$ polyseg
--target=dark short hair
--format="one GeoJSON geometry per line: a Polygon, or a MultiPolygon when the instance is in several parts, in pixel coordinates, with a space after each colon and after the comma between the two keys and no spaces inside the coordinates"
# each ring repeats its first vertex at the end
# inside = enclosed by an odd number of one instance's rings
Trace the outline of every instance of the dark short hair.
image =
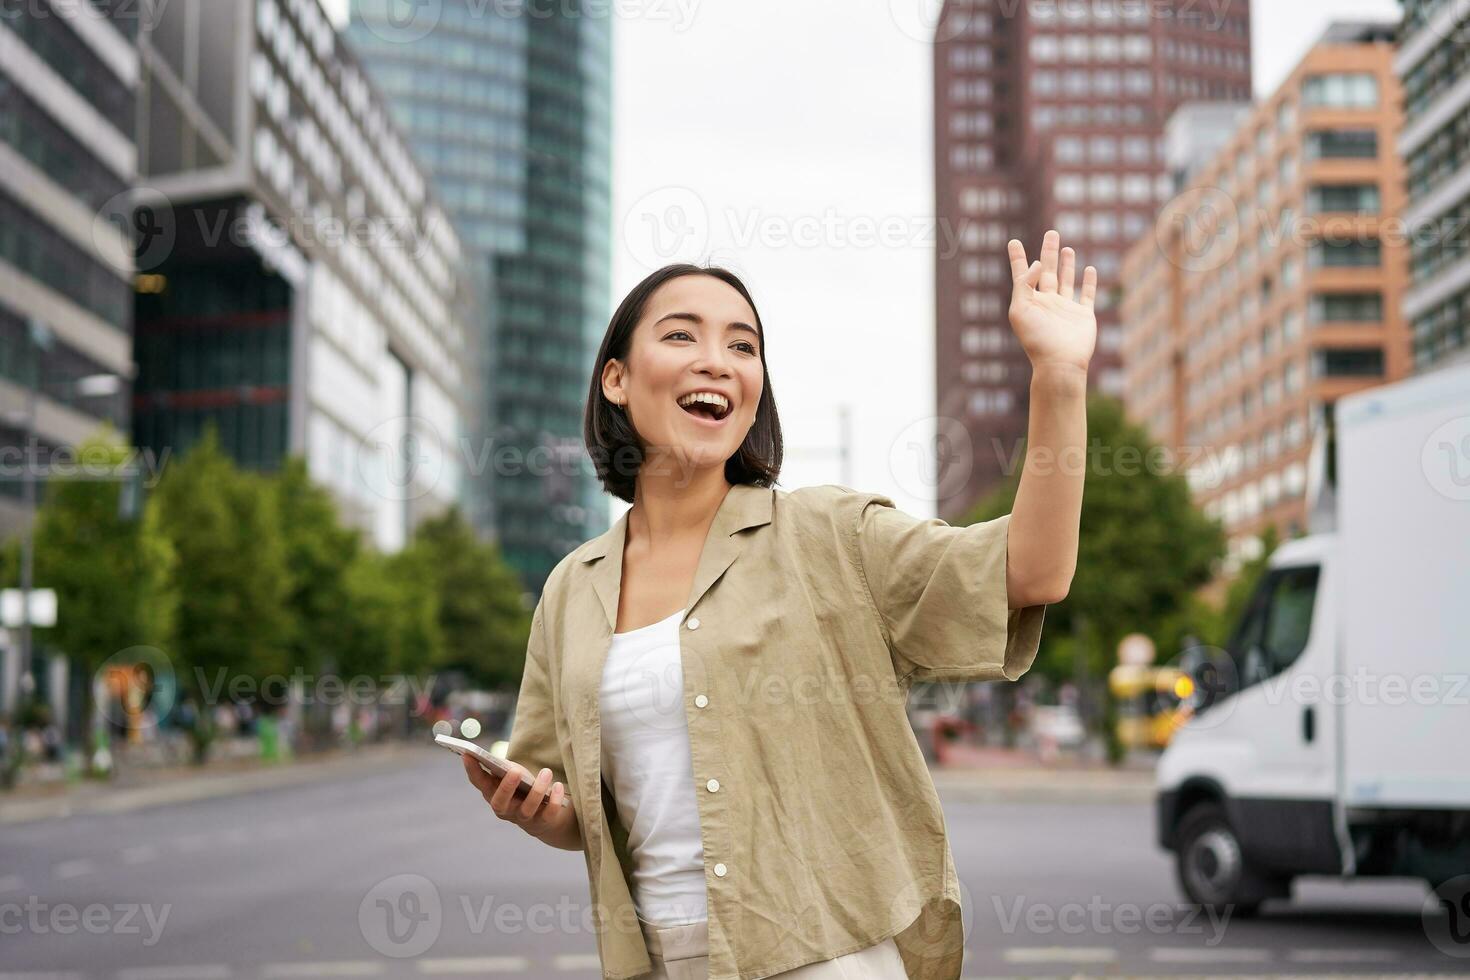
{"type": "Polygon", "coordinates": [[[779,475],[783,454],[781,428],[768,369],[764,329],[754,302],[744,283],[733,273],[721,267],[677,263],[664,266],[643,279],[627,294],[611,318],[595,360],[584,416],[584,440],[603,488],[626,502],[633,502],[637,476],[644,460],[643,448],[624,409],[609,402],[602,392],[602,372],[610,358],[627,359],[635,328],[643,316],[650,296],[663,284],[682,276],[706,275],[726,283],[740,293],[755,313],[764,386],[753,423],[738,451],[725,462],[726,477],[731,483],[771,487],[779,475]]]}

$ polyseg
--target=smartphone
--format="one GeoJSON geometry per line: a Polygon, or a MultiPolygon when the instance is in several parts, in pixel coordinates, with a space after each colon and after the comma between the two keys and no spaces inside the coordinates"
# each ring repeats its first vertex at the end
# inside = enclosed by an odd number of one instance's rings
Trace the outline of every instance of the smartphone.
{"type": "MultiPolygon", "coordinates": [[[[504,778],[510,771],[506,761],[495,756],[478,744],[467,740],[437,733],[434,738],[437,744],[459,755],[470,755],[477,760],[484,771],[499,778],[504,778]]],[[[513,798],[523,800],[534,786],[534,774],[523,774],[521,781],[514,789],[513,798]]],[[[569,806],[570,796],[564,794],[560,806],[569,806]]],[[[550,799],[549,789],[547,795],[543,800],[543,804],[548,804],[550,799]]]]}

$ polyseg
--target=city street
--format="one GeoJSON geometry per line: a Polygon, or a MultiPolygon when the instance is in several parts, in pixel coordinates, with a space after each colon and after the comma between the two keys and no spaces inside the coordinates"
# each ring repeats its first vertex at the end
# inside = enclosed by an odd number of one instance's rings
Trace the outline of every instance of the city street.
{"type": "MultiPolygon", "coordinates": [[[[480,975],[595,977],[595,943],[585,924],[586,888],[582,855],[548,849],[493,819],[447,754],[427,751],[387,759],[378,773],[337,772],[311,784],[118,813],[99,813],[5,827],[0,853],[0,978],[124,979],[480,975]]],[[[1463,972],[1467,961],[1437,953],[1421,925],[1422,886],[1408,880],[1371,883],[1299,882],[1294,904],[1265,908],[1258,921],[1214,920],[1179,905],[1170,865],[1152,843],[1151,809],[1143,802],[1095,804],[1077,800],[981,802],[946,792],[946,814],[971,913],[966,976],[1005,975],[1463,972]]]]}

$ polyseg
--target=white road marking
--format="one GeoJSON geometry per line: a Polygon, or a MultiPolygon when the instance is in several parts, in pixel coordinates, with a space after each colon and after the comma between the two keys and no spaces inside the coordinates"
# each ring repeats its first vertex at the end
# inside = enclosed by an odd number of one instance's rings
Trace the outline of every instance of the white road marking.
{"type": "Polygon", "coordinates": [[[262,969],[262,977],[267,978],[349,977],[376,976],[384,972],[384,964],[371,961],[328,961],[266,964],[262,969]]]}
{"type": "Polygon", "coordinates": [[[133,865],[145,863],[156,859],[159,855],[159,849],[153,845],[139,845],[126,848],[120,853],[124,864],[133,865]]]}
{"type": "Polygon", "coordinates": [[[475,974],[497,972],[523,972],[529,970],[529,961],[526,957],[512,956],[488,956],[484,957],[441,958],[418,961],[418,969],[421,973],[433,975],[475,974]]]}
{"type": "Polygon", "coordinates": [[[1150,959],[1156,962],[1175,963],[1251,962],[1256,963],[1268,962],[1271,958],[1271,950],[1263,948],[1235,947],[1206,948],[1194,947],[1155,947],[1150,950],[1150,959]]]}
{"type": "Polygon", "coordinates": [[[1330,963],[1334,964],[1349,963],[1378,963],[1395,961],[1400,958],[1397,952],[1387,949],[1367,948],[1369,949],[1297,949],[1287,952],[1288,959],[1294,962],[1320,964],[1330,963]]]}
{"type": "Polygon", "coordinates": [[[1115,961],[1118,957],[1117,950],[1106,947],[1073,947],[1054,946],[1050,947],[1015,947],[1004,950],[1004,960],[1011,963],[1040,963],[1047,962],[1070,963],[1094,963],[1115,961]]]}
{"type": "Polygon", "coordinates": [[[122,969],[116,974],[117,980],[226,980],[233,975],[231,969],[227,964],[204,964],[202,965],[167,966],[122,969]]]}
{"type": "Polygon", "coordinates": [[[565,970],[599,969],[601,965],[598,956],[594,954],[564,954],[553,957],[553,965],[556,969],[565,970]]]}
{"type": "Polygon", "coordinates": [[[54,877],[61,879],[69,879],[93,873],[96,869],[95,864],[89,859],[77,859],[57,864],[53,870],[54,877]]]}

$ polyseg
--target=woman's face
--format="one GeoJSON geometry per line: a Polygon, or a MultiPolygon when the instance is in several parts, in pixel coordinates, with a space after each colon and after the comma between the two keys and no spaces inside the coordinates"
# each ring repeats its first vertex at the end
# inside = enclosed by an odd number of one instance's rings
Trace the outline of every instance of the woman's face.
{"type": "Polygon", "coordinates": [[[763,388],[763,364],[754,311],[737,290],[722,281],[707,275],[685,275],[665,283],[653,293],[634,332],[626,361],[609,360],[603,373],[603,391],[614,403],[621,401],[650,459],[667,454],[675,465],[703,467],[723,464],[738,451],[754,421],[763,388]],[[714,404],[687,404],[694,392],[715,393],[714,404]]]}

